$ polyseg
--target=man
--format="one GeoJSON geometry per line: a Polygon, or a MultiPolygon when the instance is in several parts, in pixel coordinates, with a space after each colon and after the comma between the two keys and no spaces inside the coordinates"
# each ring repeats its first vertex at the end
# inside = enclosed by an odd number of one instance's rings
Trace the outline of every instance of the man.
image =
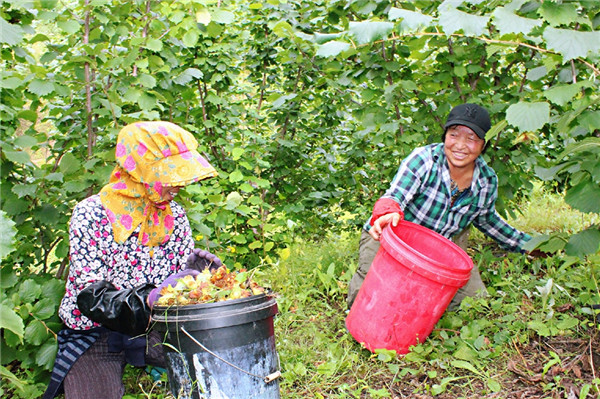
{"type": "MultiPolygon", "coordinates": [[[[497,176],[480,155],[486,150],[485,134],[491,127],[490,117],[486,109],[476,104],[460,104],[452,109],[447,119],[441,143],[432,144],[415,149],[402,163],[388,190],[375,204],[372,216],[364,226],[359,247],[359,266],[349,285],[347,305],[351,306],[379,248],[382,229],[390,223],[394,226],[403,219],[419,224],[453,240],[458,245],[466,251],[469,231],[471,224],[506,248],[513,251],[523,251],[522,247],[531,237],[514,228],[501,218],[495,210],[498,182],[497,176]]],[[[450,310],[456,309],[464,297],[487,294],[478,269],[474,266],[469,282],[458,291],[449,306],[450,310]]]]}

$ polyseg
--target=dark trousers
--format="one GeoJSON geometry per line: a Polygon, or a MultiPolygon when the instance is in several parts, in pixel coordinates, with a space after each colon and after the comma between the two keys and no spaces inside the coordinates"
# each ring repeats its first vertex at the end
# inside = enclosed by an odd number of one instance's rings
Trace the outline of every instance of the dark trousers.
{"type": "MultiPolygon", "coordinates": [[[[65,399],[122,399],[125,390],[122,379],[126,363],[124,351],[118,352],[109,352],[107,342],[109,333],[104,333],[74,364],[64,380],[65,399]]],[[[147,337],[147,342],[145,356],[146,363],[150,365],[165,367],[164,352],[160,335],[152,330],[147,337]]]]}

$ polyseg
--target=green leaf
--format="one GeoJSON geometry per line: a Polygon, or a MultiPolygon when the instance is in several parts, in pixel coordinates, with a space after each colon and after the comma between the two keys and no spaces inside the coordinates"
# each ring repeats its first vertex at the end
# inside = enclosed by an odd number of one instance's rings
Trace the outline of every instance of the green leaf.
{"type": "Polygon", "coordinates": [[[482,36],[487,27],[489,17],[472,15],[459,10],[451,6],[442,4],[439,8],[440,12],[439,22],[444,32],[449,35],[462,30],[466,36],[482,36]]]}
{"type": "Polygon", "coordinates": [[[542,21],[534,19],[526,18],[517,15],[505,7],[498,7],[492,14],[494,24],[499,31],[501,35],[509,34],[513,33],[518,34],[528,34],[536,27],[542,26],[542,21]]]}
{"type": "Polygon", "coordinates": [[[494,138],[499,134],[506,128],[507,124],[506,120],[503,120],[492,126],[488,132],[486,133],[485,140],[488,141],[494,138]]]}
{"type": "Polygon", "coordinates": [[[0,276],[0,287],[4,289],[14,287],[18,281],[18,278],[14,272],[11,267],[6,267],[1,269],[0,276]]]}
{"type": "Polygon", "coordinates": [[[14,310],[3,303],[0,303],[0,328],[2,328],[13,332],[18,338],[22,340],[24,332],[24,326],[23,321],[17,314],[14,310]]]}
{"type": "Polygon", "coordinates": [[[546,337],[551,335],[550,330],[547,325],[542,322],[538,320],[534,320],[527,323],[527,327],[535,331],[541,336],[546,337]]]}
{"type": "Polygon", "coordinates": [[[66,153],[61,159],[59,165],[59,170],[65,175],[70,175],[76,173],[81,173],[81,163],[79,159],[75,155],[71,153],[66,153]]]}
{"type": "Polygon", "coordinates": [[[392,350],[388,350],[383,348],[379,349],[375,349],[374,353],[377,354],[377,359],[380,361],[388,363],[396,359],[396,355],[397,355],[396,351],[392,350]]]}
{"type": "Polygon", "coordinates": [[[239,169],[235,169],[229,176],[229,181],[233,183],[241,181],[244,177],[242,173],[239,169]]]}
{"type": "Polygon", "coordinates": [[[527,251],[530,251],[537,248],[540,244],[548,241],[549,236],[541,234],[542,235],[538,235],[534,236],[528,241],[523,245],[523,249],[527,251]]]}
{"type": "Polygon", "coordinates": [[[571,84],[567,85],[563,85],[555,86],[543,92],[544,97],[553,103],[562,106],[568,103],[576,95],[580,92],[581,86],[577,84],[571,84]]]}
{"type": "Polygon", "coordinates": [[[578,16],[576,4],[570,4],[566,2],[560,4],[553,2],[548,1],[542,2],[537,12],[545,20],[553,26],[568,25],[576,20],[578,16]]]}
{"type": "Polygon", "coordinates": [[[211,14],[212,20],[214,22],[224,24],[228,24],[232,23],[235,19],[235,17],[233,13],[229,11],[219,9],[217,10],[211,14]]]}
{"type": "Polygon", "coordinates": [[[566,254],[572,256],[578,256],[581,258],[588,254],[593,254],[597,253],[600,247],[600,230],[596,228],[591,228],[573,235],[569,240],[569,241],[565,247],[566,254]]]}
{"type": "Polygon", "coordinates": [[[196,18],[196,22],[200,23],[204,25],[208,25],[211,21],[211,15],[207,8],[202,8],[201,10],[197,11],[195,16],[196,18]]]}
{"type": "Polygon", "coordinates": [[[292,94],[279,96],[272,104],[273,109],[276,109],[281,107],[285,104],[296,98],[297,94],[293,93],[292,94]]]}
{"type": "Polygon", "coordinates": [[[228,195],[226,199],[226,204],[225,209],[231,210],[237,208],[241,203],[243,199],[241,195],[237,192],[235,191],[228,194],[228,195]]]}
{"type": "Polygon", "coordinates": [[[233,241],[237,244],[245,244],[247,241],[245,237],[246,236],[241,235],[237,235],[233,237],[233,241]]]}
{"type": "Polygon", "coordinates": [[[39,96],[43,96],[53,92],[54,90],[54,85],[51,80],[33,79],[28,86],[28,91],[39,96]]]}
{"type": "Polygon", "coordinates": [[[62,182],[64,177],[64,175],[63,174],[59,172],[54,172],[56,173],[51,173],[46,176],[45,179],[45,180],[49,181],[62,182]]]}
{"type": "MultiPolygon", "coordinates": [[[[17,137],[14,142],[15,144],[16,145],[22,148],[28,148],[32,147],[38,143],[37,139],[33,137],[27,135],[24,135],[17,137]]],[[[18,115],[18,117],[21,117],[21,111],[18,115]]],[[[31,122],[35,122],[35,119],[34,121],[31,122]]]]}
{"type": "MultiPolygon", "coordinates": [[[[25,392],[25,386],[30,383],[21,380],[9,370],[5,367],[0,365],[0,375],[3,381],[3,387],[5,385],[4,381],[9,382],[13,386],[20,392],[25,392]]],[[[2,388],[5,389],[7,388],[2,388]]]]}
{"type": "Polygon", "coordinates": [[[567,29],[560,29],[548,27],[544,30],[543,37],[547,44],[547,48],[559,52],[563,57],[563,62],[580,57],[586,58],[588,54],[596,54],[600,52],[600,31],[588,32],[578,31],[567,29]]]}
{"type": "Polygon", "coordinates": [[[494,379],[490,378],[486,381],[486,382],[489,389],[493,392],[500,392],[502,389],[502,387],[500,383],[494,379]]]}
{"type": "Polygon", "coordinates": [[[47,340],[42,346],[38,348],[36,352],[35,361],[38,366],[42,367],[46,370],[52,370],[53,365],[56,357],[58,347],[55,340],[47,340]]]}
{"type": "Polygon", "coordinates": [[[82,192],[88,188],[89,188],[89,185],[86,181],[82,180],[73,180],[75,181],[70,181],[66,182],[63,186],[66,192],[71,193],[78,193],[82,192]]]}
{"type": "Polygon", "coordinates": [[[9,77],[2,79],[0,82],[0,86],[1,88],[10,89],[15,89],[21,86],[21,85],[26,82],[22,79],[17,77],[9,77]]]}
{"type": "Polygon", "coordinates": [[[20,164],[27,164],[31,162],[31,159],[28,153],[24,151],[15,151],[3,150],[4,154],[9,161],[20,164]]]}
{"type": "Polygon", "coordinates": [[[390,22],[368,21],[361,22],[349,22],[349,31],[355,38],[358,44],[364,44],[371,43],[377,40],[385,38],[392,31],[394,24],[390,22]]]}
{"type": "Polygon", "coordinates": [[[232,160],[236,161],[240,159],[240,157],[244,154],[245,150],[245,149],[238,147],[232,149],[232,160]]]}
{"type": "Polygon", "coordinates": [[[561,330],[569,330],[579,325],[579,321],[577,318],[569,316],[565,316],[565,318],[557,323],[556,327],[561,330]]]}
{"type": "Polygon", "coordinates": [[[586,213],[589,212],[600,213],[600,187],[592,181],[583,181],[577,185],[568,189],[565,196],[565,202],[574,208],[586,213]]]}
{"type": "Polygon", "coordinates": [[[14,221],[10,218],[7,215],[3,210],[0,210],[0,260],[4,260],[6,256],[15,250],[15,246],[13,245],[14,237],[16,236],[17,232],[14,221]]]}
{"type": "Polygon", "coordinates": [[[248,248],[253,250],[262,247],[262,243],[259,241],[255,241],[248,245],[248,248]]]}
{"type": "Polygon", "coordinates": [[[20,198],[24,197],[29,196],[33,197],[35,194],[37,190],[38,186],[37,184],[18,184],[14,186],[13,185],[12,192],[14,193],[20,198]]]}
{"type": "Polygon", "coordinates": [[[140,74],[138,78],[138,80],[141,85],[146,88],[153,88],[155,87],[157,82],[155,78],[152,76],[148,74],[140,74]]]}
{"type": "Polygon", "coordinates": [[[470,347],[464,343],[459,346],[459,348],[453,353],[453,357],[457,358],[458,359],[463,359],[459,361],[459,362],[476,361],[478,357],[476,352],[470,347]]]}
{"type": "Polygon", "coordinates": [[[183,44],[187,47],[194,47],[197,43],[199,38],[199,34],[198,31],[194,30],[188,30],[184,35],[182,39],[183,44]]]}
{"type": "Polygon", "coordinates": [[[24,32],[20,26],[11,24],[4,19],[0,17],[0,42],[12,46],[19,44],[22,41],[24,32]]]}
{"type": "Polygon", "coordinates": [[[318,46],[316,53],[317,56],[324,57],[334,57],[350,48],[350,44],[348,43],[337,41],[330,41],[326,43],[318,46]]]}
{"type": "Polygon", "coordinates": [[[536,81],[547,75],[548,71],[546,67],[544,66],[539,66],[541,67],[534,68],[528,71],[526,75],[526,78],[531,81],[536,81]]]}
{"type": "Polygon", "coordinates": [[[18,291],[20,299],[25,303],[32,303],[41,296],[41,286],[32,279],[28,279],[21,282],[19,286],[19,290],[18,291]]]}
{"type": "Polygon", "coordinates": [[[187,69],[183,71],[180,75],[172,79],[177,84],[181,85],[185,85],[192,81],[194,78],[199,79],[203,77],[203,73],[199,70],[195,68],[187,68],[187,69]]]}
{"type": "Polygon", "coordinates": [[[452,367],[462,368],[468,370],[477,375],[484,375],[476,368],[470,363],[466,361],[460,360],[455,360],[451,362],[452,367]]]}
{"type": "Polygon", "coordinates": [[[55,315],[56,307],[56,302],[52,299],[44,297],[40,301],[36,302],[31,310],[32,315],[37,318],[43,320],[47,319],[55,315]]]}
{"type": "Polygon", "coordinates": [[[143,92],[140,96],[137,101],[139,105],[142,110],[150,110],[154,108],[157,104],[157,101],[155,97],[147,93],[143,92]]]}
{"type": "Polygon", "coordinates": [[[548,103],[544,102],[518,102],[520,103],[510,105],[506,112],[506,121],[513,126],[522,132],[529,131],[536,131],[542,128],[545,124],[549,122],[550,112],[550,107],[548,103]]]}
{"type": "Polygon", "coordinates": [[[402,19],[400,26],[400,33],[407,33],[419,30],[421,28],[427,27],[432,24],[433,18],[427,15],[424,15],[418,12],[411,11],[394,7],[391,7],[387,17],[392,20],[402,19]]]}
{"type": "MultiPolygon", "coordinates": [[[[318,33],[318,32],[313,35],[311,39],[309,34],[309,40],[313,41],[318,44],[323,44],[338,38],[343,35],[341,34],[343,33],[334,33],[328,34],[318,33]]],[[[300,33],[302,32],[297,32],[300,33]]]]}
{"type": "Polygon", "coordinates": [[[163,48],[163,42],[159,39],[153,38],[149,38],[146,43],[144,47],[149,50],[157,52],[161,51],[163,48]]]}
{"type": "Polygon", "coordinates": [[[59,21],[57,22],[57,26],[66,33],[72,35],[79,31],[81,27],[81,25],[76,20],[70,19],[71,20],[63,21],[59,21]]]}
{"type": "Polygon", "coordinates": [[[587,151],[591,151],[595,149],[600,149],[600,138],[594,137],[588,137],[583,140],[572,144],[567,147],[556,159],[562,159],[568,155],[579,152],[587,151]]]}
{"type": "Polygon", "coordinates": [[[555,253],[565,248],[566,243],[565,238],[561,235],[557,236],[551,236],[549,240],[538,246],[539,249],[547,253],[555,253]]]}
{"type": "Polygon", "coordinates": [[[38,320],[34,319],[27,326],[24,331],[24,335],[25,341],[35,346],[40,345],[43,341],[47,339],[48,333],[43,323],[38,320]]]}
{"type": "Polygon", "coordinates": [[[600,110],[594,111],[590,110],[585,112],[584,112],[578,120],[580,126],[584,127],[590,132],[597,131],[595,130],[600,130],[600,110]]]}
{"type": "MultiPolygon", "coordinates": [[[[33,110],[22,110],[24,111],[20,111],[17,115],[18,118],[21,118],[35,123],[37,120],[37,113],[33,110]]],[[[34,139],[36,144],[37,142],[38,141],[34,139]]],[[[27,137],[31,137],[29,136],[24,136],[27,137]]]]}

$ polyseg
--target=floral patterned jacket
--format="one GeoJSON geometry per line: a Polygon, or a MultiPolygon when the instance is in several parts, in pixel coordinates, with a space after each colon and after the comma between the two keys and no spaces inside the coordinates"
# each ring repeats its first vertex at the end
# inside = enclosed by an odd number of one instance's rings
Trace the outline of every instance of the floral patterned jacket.
{"type": "Polygon", "coordinates": [[[138,241],[138,231],[134,231],[124,244],[119,244],[114,241],[110,222],[98,195],[94,195],[80,202],[74,209],[70,224],[70,268],[65,293],[59,309],[59,315],[67,327],[77,330],[86,330],[100,326],[82,314],[77,306],[77,295],[91,283],[104,280],[109,282],[119,289],[127,289],[146,284],[158,285],[170,275],[183,269],[187,258],[193,249],[194,243],[188,219],[182,207],[174,201],[170,202],[174,220],[174,229],[169,241],[159,246],[151,247],[140,245],[138,241]]]}

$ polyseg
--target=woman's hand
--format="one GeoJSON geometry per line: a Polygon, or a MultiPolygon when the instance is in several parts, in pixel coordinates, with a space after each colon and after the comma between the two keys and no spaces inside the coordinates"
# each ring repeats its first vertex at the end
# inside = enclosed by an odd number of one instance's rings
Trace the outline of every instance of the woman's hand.
{"type": "Polygon", "coordinates": [[[221,260],[215,255],[205,250],[200,249],[196,248],[192,252],[188,257],[186,261],[186,270],[192,269],[201,272],[206,269],[213,271],[217,269],[223,265],[221,260]]]}
{"type": "Polygon", "coordinates": [[[374,222],[372,227],[369,231],[370,236],[377,241],[379,241],[382,232],[384,227],[391,223],[395,228],[398,224],[404,217],[399,213],[390,213],[380,217],[374,222]]]}
{"type": "Polygon", "coordinates": [[[175,287],[179,279],[189,275],[195,277],[201,273],[196,270],[191,269],[187,269],[174,274],[173,274],[168,277],[156,288],[152,289],[146,298],[148,306],[152,308],[159,298],[161,290],[169,286],[175,287]]]}

